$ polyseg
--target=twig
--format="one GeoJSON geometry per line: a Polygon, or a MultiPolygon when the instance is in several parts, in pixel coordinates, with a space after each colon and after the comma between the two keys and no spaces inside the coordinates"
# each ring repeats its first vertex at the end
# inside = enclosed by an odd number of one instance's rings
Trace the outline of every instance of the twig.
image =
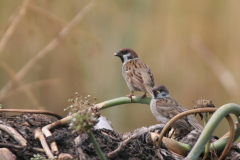
{"type": "Polygon", "coordinates": [[[25,0],[21,8],[18,13],[15,17],[7,30],[3,36],[0,42],[0,56],[1,54],[10,38],[11,38],[12,35],[15,30],[15,29],[23,16],[25,15],[27,8],[27,6],[29,2],[29,0],[25,0]]]}
{"type": "Polygon", "coordinates": [[[61,23],[62,24],[66,26],[68,25],[68,23],[55,15],[52,13],[42,8],[37,6],[34,4],[29,4],[28,6],[28,10],[32,10],[30,11],[40,14],[42,16],[46,17],[52,21],[56,21],[61,23]]]}
{"type": "Polygon", "coordinates": [[[130,133],[125,133],[125,135],[123,137],[124,141],[123,141],[119,144],[118,148],[113,151],[109,153],[108,153],[107,157],[110,159],[112,159],[116,157],[123,148],[123,147],[127,145],[130,140],[141,136],[146,133],[152,130],[161,128],[164,127],[160,124],[152,126],[151,126],[147,128],[146,127],[142,127],[141,129],[136,130],[132,133],[128,134],[130,133]]]}
{"type": "MultiPolygon", "coordinates": [[[[43,134],[47,137],[52,136],[51,131],[50,133],[50,129],[52,129],[56,127],[64,124],[68,122],[73,118],[74,114],[69,116],[68,116],[60,120],[55,122],[43,127],[42,130],[43,134]]],[[[58,152],[58,148],[55,141],[52,141],[50,144],[51,150],[54,152],[58,152]]]]}
{"type": "MultiPolygon", "coordinates": [[[[28,61],[26,65],[22,67],[22,68],[16,75],[16,77],[20,80],[24,77],[27,72],[31,69],[34,64],[48,53],[57,46],[61,39],[65,37],[68,33],[78,22],[82,20],[82,19],[86,14],[94,5],[96,1],[97,0],[93,0],[86,6],[85,6],[83,10],[81,10],[69,24],[69,25],[61,30],[56,38],[53,39],[49,44],[36,54],[36,56],[31,59],[32,60],[28,61]]],[[[0,93],[0,97],[1,97],[8,92],[11,88],[11,82],[8,82],[3,88],[0,93]]]]}
{"type": "Polygon", "coordinates": [[[10,91],[1,97],[0,96],[0,101],[2,101],[6,99],[10,96],[14,94],[17,94],[18,92],[25,91],[26,88],[30,89],[29,90],[34,88],[46,86],[51,85],[55,85],[59,83],[60,81],[60,79],[58,78],[52,78],[54,79],[50,79],[34,82],[29,84],[23,85],[15,89],[10,91]]]}
{"type": "MultiPolygon", "coordinates": [[[[24,84],[20,81],[22,80],[18,80],[15,73],[6,63],[2,62],[0,62],[0,65],[4,66],[3,67],[11,77],[11,78],[16,85],[21,85],[24,84]]],[[[24,90],[26,93],[30,101],[31,101],[35,108],[38,108],[40,106],[37,99],[36,98],[31,91],[32,90],[27,89],[29,88],[24,88],[24,90]]],[[[14,84],[13,85],[14,87],[14,84]]]]}
{"type": "Polygon", "coordinates": [[[35,139],[39,139],[39,141],[40,141],[43,148],[45,152],[49,159],[53,158],[54,156],[49,148],[45,138],[41,131],[41,129],[37,128],[36,130],[35,128],[34,135],[35,139]]]}
{"type": "Polygon", "coordinates": [[[0,124],[0,130],[2,130],[7,133],[20,144],[20,145],[25,146],[27,145],[27,141],[13,128],[2,124],[0,124]]]}
{"type": "Polygon", "coordinates": [[[191,46],[194,51],[203,59],[213,72],[216,76],[222,85],[231,96],[239,98],[236,96],[239,95],[240,91],[240,89],[239,85],[230,71],[216,58],[213,54],[202,42],[198,37],[194,37],[191,41],[191,46]]]}
{"type": "Polygon", "coordinates": [[[22,109],[0,109],[0,112],[11,112],[26,113],[41,114],[43,114],[53,116],[59,119],[60,119],[63,117],[53,112],[42,110],[36,110],[22,109]]]}
{"type": "Polygon", "coordinates": [[[29,148],[25,146],[15,145],[14,144],[0,143],[0,146],[3,147],[11,148],[20,149],[26,149],[31,150],[37,152],[41,152],[45,153],[45,152],[42,148],[38,148],[34,147],[33,148],[29,148]]]}
{"type": "Polygon", "coordinates": [[[118,147],[118,148],[113,151],[109,153],[108,154],[108,159],[112,159],[116,157],[116,155],[117,157],[120,151],[121,153],[121,151],[125,145],[124,144],[124,143],[126,140],[124,142],[120,142],[119,146],[118,147]]]}
{"type": "Polygon", "coordinates": [[[4,62],[1,62],[0,60],[0,66],[2,66],[9,75],[11,78],[13,82],[13,86],[15,83],[16,85],[20,83],[19,82],[16,76],[16,75],[15,71],[10,68],[9,65],[4,62]]]}

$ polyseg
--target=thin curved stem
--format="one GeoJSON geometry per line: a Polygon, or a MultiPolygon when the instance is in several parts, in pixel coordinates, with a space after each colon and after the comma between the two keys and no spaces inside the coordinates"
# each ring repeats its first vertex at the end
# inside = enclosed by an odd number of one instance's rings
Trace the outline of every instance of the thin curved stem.
{"type": "MultiPolygon", "coordinates": [[[[197,157],[201,154],[204,147],[204,146],[217,126],[221,119],[231,113],[235,114],[238,118],[240,115],[240,108],[237,104],[229,103],[231,104],[226,104],[219,108],[200,108],[192,110],[189,110],[185,112],[179,114],[173,118],[166,124],[161,133],[159,139],[161,139],[159,144],[157,145],[161,144],[161,141],[163,136],[167,130],[168,127],[170,127],[171,123],[184,116],[191,114],[206,112],[214,112],[218,110],[216,115],[214,119],[218,119],[214,121],[212,117],[210,123],[209,121],[203,132],[199,138],[202,137],[201,139],[206,139],[203,141],[201,143],[199,139],[196,144],[198,143],[197,148],[193,150],[195,151],[193,152],[191,151],[188,156],[188,158],[192,159],[192,157],[197,157]],[[207,133],[208,134],[207,137],[205,137],[207,133]]],[[[127,97],[121,97],[115,99],[109,100],[95,105],[96,108],[100,110],[108,108],[114,106],[122,104],[130,103],[130,99],[127,97]]],[[[226,145],[229,138],[230,137],[226,137],[213,142],[210,146],[211,150],[222,151],[226,145]]],[[[150,104],[151,98],[147,97],[140,99],[142,97],[138,96],[133,96],[132,99],[132,103],[139,103],[150,104]]],[[[235,128],[235,129],[233,141],[235,141],[240,135],[240,128],[235,128]]],[[[237,119],[239,123],[240,123],[240,121],[237,119]]],[[[197,146],[195,144],[194,148],[197,146]]]]}
{"type": "Polygon", "coordinates": [[[43,110],[39,110],[25,109],[0,109],[0,112],[10,112],[25,113],[29,113],[38,114],[42,114],[49,115],[55,117],[59,119],[63,119],[61,118],[63,117],[53,112],[43,110]]]}
{"type": "Polygon", "coordinates": [[[231,116],[227,115],[226,117],[229,123],[230,129],[230,133],[227,144],[226,145],[223,151],[221,156],[220,156],[219,160],[222,160],[224,157],[225,159],[225,157],[228,153],[232,145],[234,138],[234,124],[232,119],[231,116]]]}
{"type": "MultiPolygon", "coordinates": [[[[191,160],[195,160],[198,158],[202,151],[205,145],[213,132],[222,119],[226,116],[232,113],[233,114],[235,114],[238,118],[240,115],[240,106],[232,103],[228,104],[226,104],[221,107],[216,111],[208,122],[198,140],[191,151],[188,155],[187,158],[191,160]]],[[[215,142],[210,146],[213,147],[213,145],[215,150],[220,150],[224,148],[221,148],[225,146],[226,145],[222,145],[220,146],[220,144],[226,144],[226,142],[228,139],[228,137],[220,140],[219,141],[221,142],[215,142]],[[219,146],[216,147],[216,144],[219,145],[219,146]]],[[[239,137],[240,129],[238,128],[236,128],[234,139],[235,140],[239,137]]]]}
{"type": "MultiPolygon", "coordinates": [[[[217,110],[217,108],[199,108],[197,109],[189,110],[185,112],[179,114],[172,118],[165,126],[162,130],[159,137],[158,144],[160,147],[161,145],[163,136],[167,130],[171,125],[173,123],[178,119],[184,116],[191,114],[206,112],[213,112],[217,110]]],[[[224,148],[222,147],[225,146],[226,146],[221,157],[225,157],[230,148],[231,145],[235,137],[234,136],[234,126],[231,118],[228,114],[226,117],[229,123],[230,129],[230,133],[229,138],[227,137],[223,139],[228,141],[226,145],[226,141],[223,142],[223,143],[225,142],[225,145],[222,144],[217,141],[213,143],[211,145],[211,150],[213,149],[217,150],[216,149],[214,144],[216,143],[218,145],[217,147],[218,151],[224,148]]],[[[203,144],[203,147],[200,153],[201,153],[204,147],[204,146],[207,142],[207,141],[210,137],[212,133],[211,131],[209,138],[206,138],[206,143],[203,144]]],[[[208,130],[205,126],[204,131],[207,132],[208,130]]],[[[218,140],[222,142],[223,140],[222,138],[222,140],[218,140]]],[[[200,139],[201,135],[199,138],[200,139]]]]}
{"type": "Polygon", "coordinates": [[[160,134],[159,139],[159,145],[160,147],[162,142],[161,141],[163,137],[168,129],[172,124],[173,123],[178,119],[185,116],[192,114],[206,112],[214,112],[218,109],[216,108],[196,108],[198,109],[194,109],[183,112],[179,114],[174,117],[165,125],[160,134]]]}

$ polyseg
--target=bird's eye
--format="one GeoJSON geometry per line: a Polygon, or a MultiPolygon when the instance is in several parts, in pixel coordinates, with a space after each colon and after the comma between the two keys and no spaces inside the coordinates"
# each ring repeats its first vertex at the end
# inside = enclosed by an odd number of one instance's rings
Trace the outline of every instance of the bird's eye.
{"type": "Polygon", "coordinates": [[[127,54],[127,51],[125,50],[121,53],[126,54],[127,54]]]}
{"type": "Polygon", "coordinates": [[[164,90],[160,89],[160,93],[161,92],[164,90]]]}

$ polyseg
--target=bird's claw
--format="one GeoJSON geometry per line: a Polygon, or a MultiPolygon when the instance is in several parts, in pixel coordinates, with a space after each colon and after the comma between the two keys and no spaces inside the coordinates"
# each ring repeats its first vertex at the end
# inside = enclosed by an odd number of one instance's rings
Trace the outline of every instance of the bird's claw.
{"type": "Polygon", "coordinates": [[[132,103],[132,98],[133,94],[130,94],[125,97],[131,98],[130,99],[130,103],[132,103]]]}
{"type": "Polygon", "coordinates": [[[144,99],[142,98],[146,97],[146,91],[141,97],[140,99],[144,99]]]}

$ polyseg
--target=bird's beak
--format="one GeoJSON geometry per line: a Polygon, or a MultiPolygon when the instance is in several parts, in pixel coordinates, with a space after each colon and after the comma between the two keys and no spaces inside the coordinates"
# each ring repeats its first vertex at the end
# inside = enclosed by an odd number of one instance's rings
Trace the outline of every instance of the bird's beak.
{"type": "Polygon", "coordinates": [[[160,91],[157,91],[157,93],[160,93],[160,91]]]}
{"type": "Polygon", "coordinates": [[[122,56],[121,52],[117,52],[113,54],[116,56],[120,56],[118,57],[122,56]]]}

